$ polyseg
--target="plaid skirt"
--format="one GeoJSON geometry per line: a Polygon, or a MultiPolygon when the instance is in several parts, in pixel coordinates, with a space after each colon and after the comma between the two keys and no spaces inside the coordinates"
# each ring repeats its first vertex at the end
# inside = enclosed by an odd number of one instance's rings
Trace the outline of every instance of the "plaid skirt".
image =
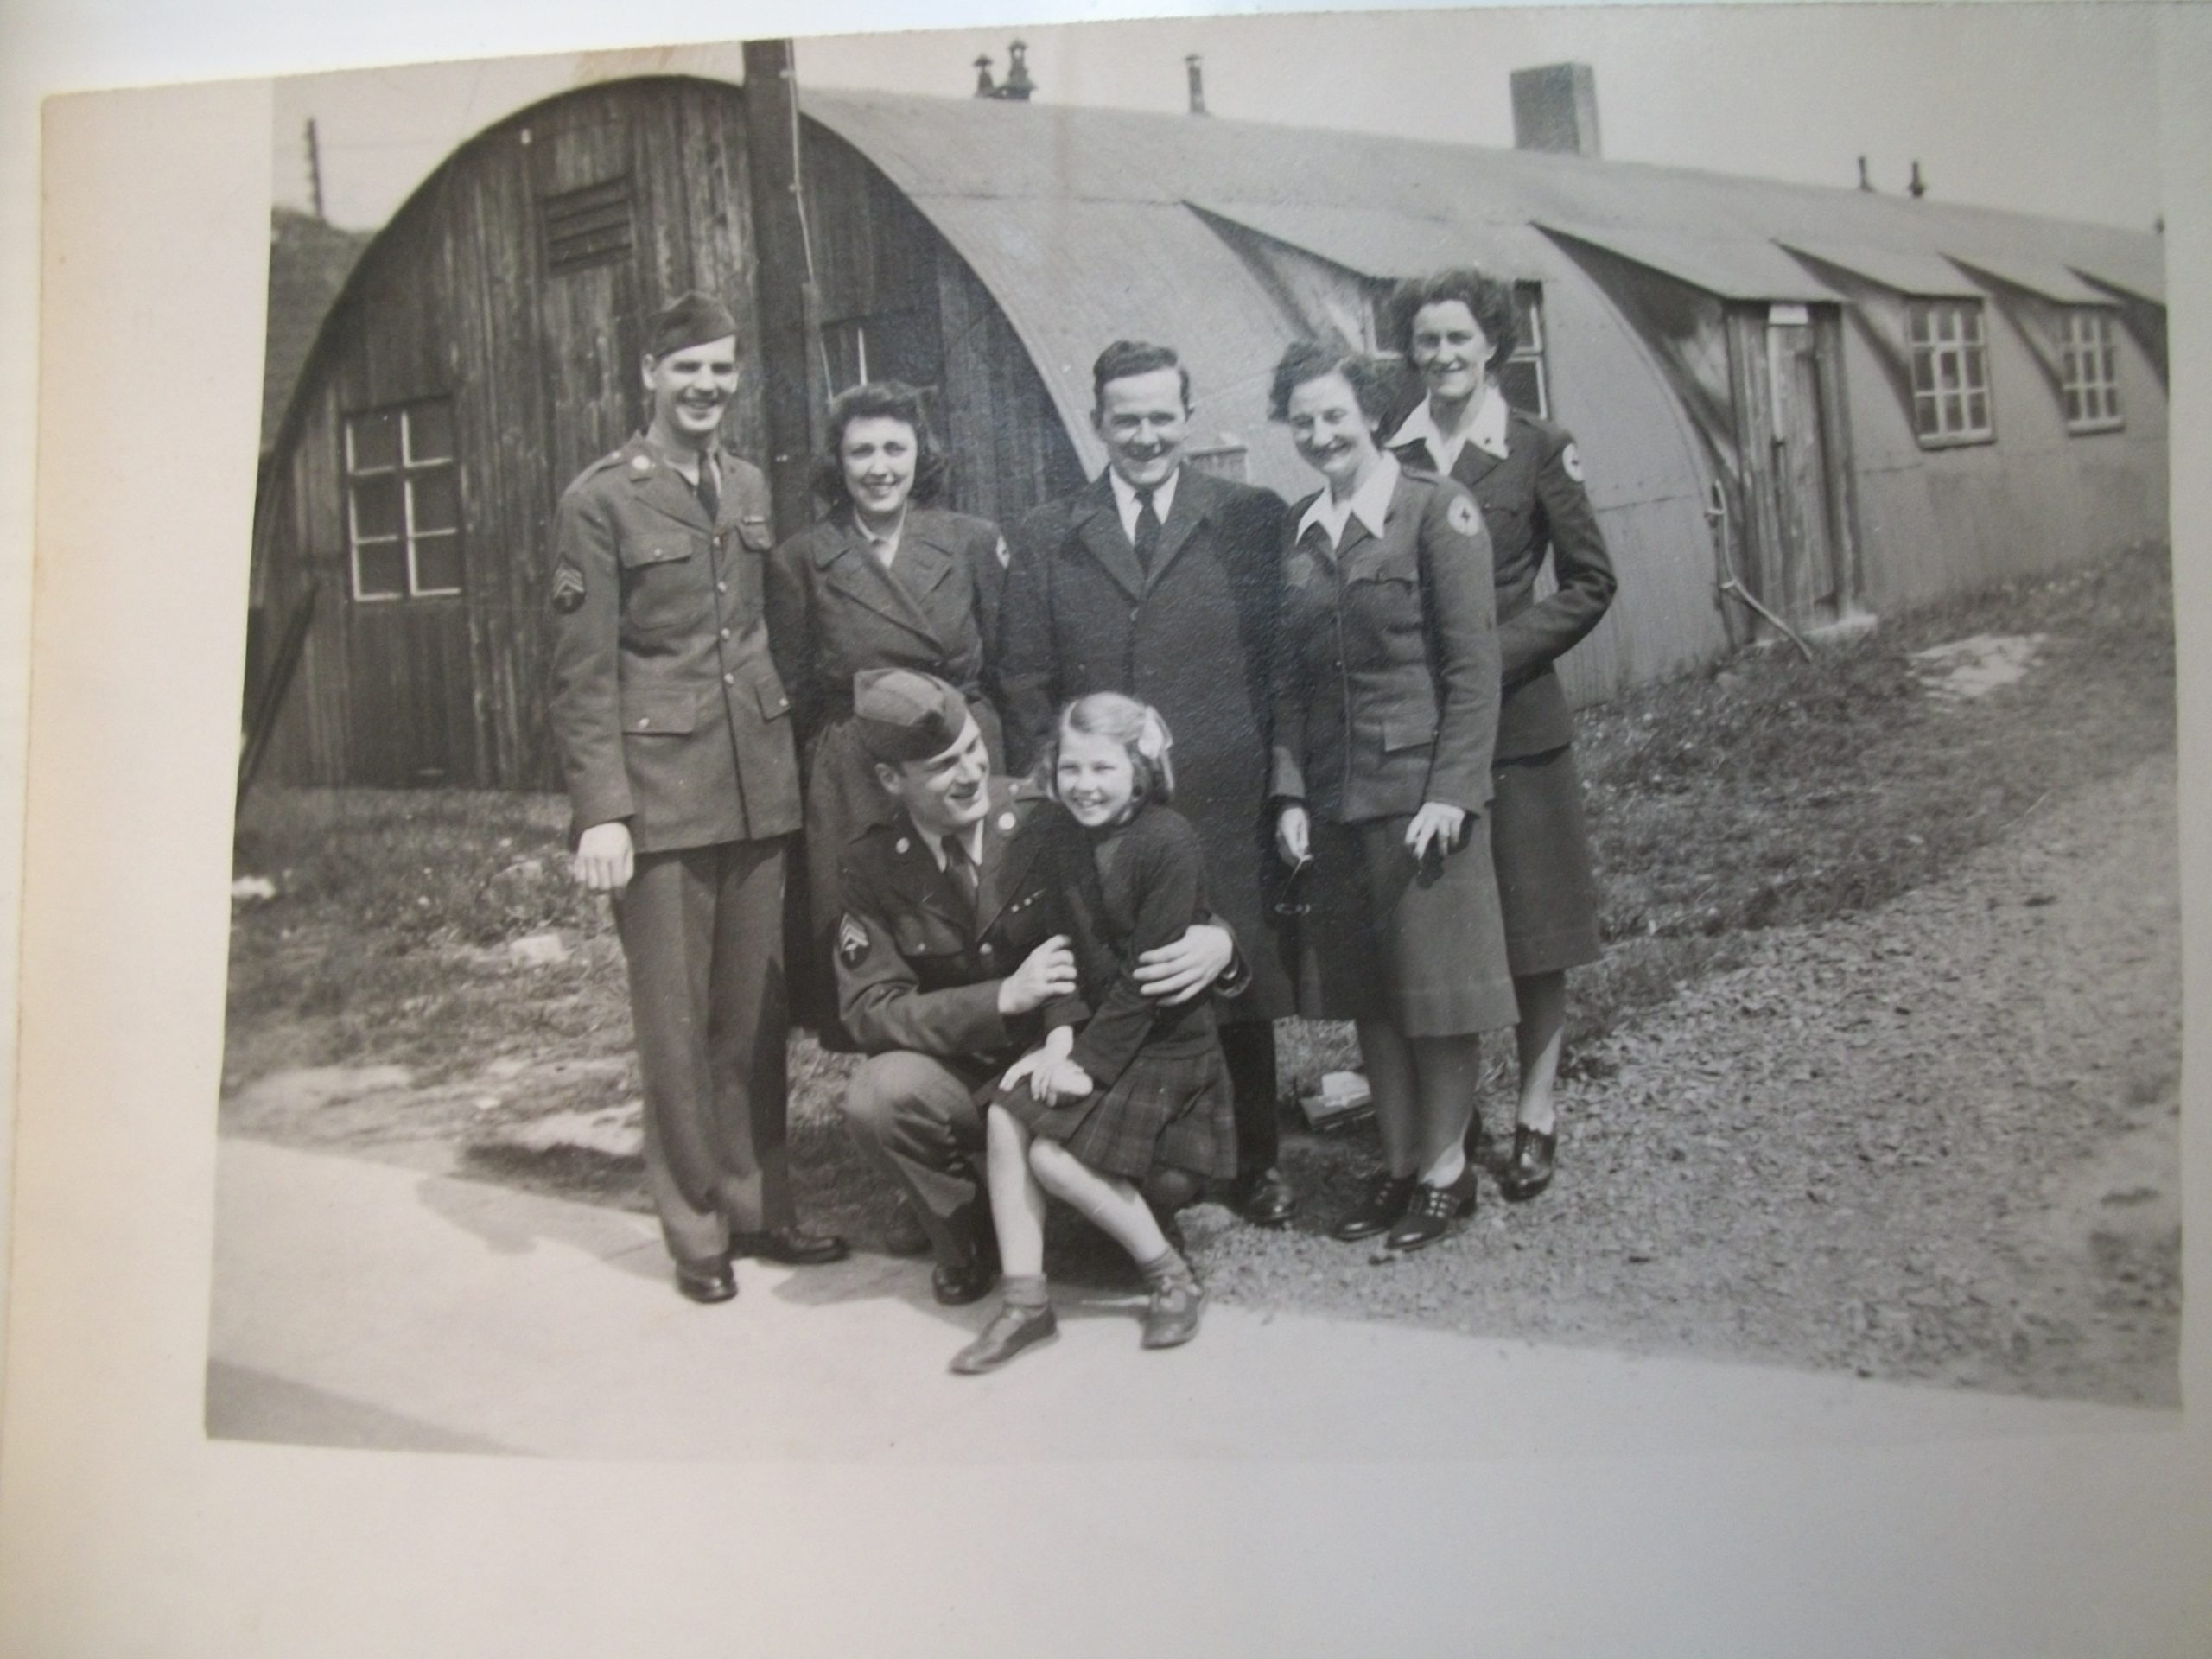
{"type": "Polygon", "coordinates": [[[1033,1133],[1060,1142],[1088,1168],[1140,1183],[1156,1168],[1167,1166],[1205,1178],[1231,1179],[1238,1173],[1232,1100],[1226,1065],[1217,1039],[1208,1031],[1203,1048],[1182,1052],[1141,1052],[1111,1084],[1077,1101],[1046,1107],[1034,1098],[1026,1080],[1012,1090],[995,1087],[989,1101],[1004,1108],[1033,1133]]]}

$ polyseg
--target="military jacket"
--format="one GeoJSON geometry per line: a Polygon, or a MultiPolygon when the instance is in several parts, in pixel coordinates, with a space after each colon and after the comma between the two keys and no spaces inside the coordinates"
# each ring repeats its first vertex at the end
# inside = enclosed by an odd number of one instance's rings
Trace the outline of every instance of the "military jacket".
{"type": "Polygon", "coordinates": [[[950,1057],[1008,1057],[1035,1039],[1042,1027],[1034,1014],[1009,1020],[998,1012],[999,983],[1051,936],[1059,905],[1038,857],[1040,838],[1020,831],[1033,812],[1058,810],[1039,798],[1019,796],[1007,779],[994,779],[983,824],[978,900],[971,906],[904,811],[866,829],[848,844],[842,874],[846,907],[833,944],[841,1019],[849,1037],[867,1053],[906,1050],[950,1057]]]}
{"type": "Polygon", "coordinates": [[[764,616],[766,556],[772,545],[767,484],[756,467],[728,450],[719,453],[720,514],[712,524],[694,488],[639,435],[586,469],[566,490],[556,513],[551,587],[550,724],[571,800],[575,832],[609,821],[627,821],[638,851],[663,851],[787,834],[799,826],[801,804],[789,702],[769,652],[764,616]]]}
{"type": "MultiPolygon", "coordinates": [[[[1450,475],[1475,493],[1492,547],[1498,643],[1504,685],[1495,759],[1501,760],[1548,752],[1573,740],[1572,715],[1554,664],[1598,626],[1615,595],[1618,581],[1582,479],[1582,465],[1570,433],[1516,409],[1508,410],[1506,455],[1501,458],[1469,443],[1462,445],[1450,475]],[[1556,591],[1539,599],[1535,587],[1548,555],[1553,564],[1556,591]]],[[[1426,442],[1417,440],[1396,449],[1402,461],[1425,468],[1436,464],[1426,442]]]]}
{"type": "MultiPolygon", "coordinates": [[[[1348,823],[1414,812],[1430,800],[1478,813],[1488,804],[1500,688],[1490,547],[1475,500],[1450,479],[1405,467],[1395,486],[1379,537],[1354,514],[1337,550],[1317,526],[1291,545],[1284,570],[1283,618],[1274,701],[1272,795],[1348,823]]],[[[1294,510],[1293,524],[1301,522],[1309,499],[1294,510]]]]}

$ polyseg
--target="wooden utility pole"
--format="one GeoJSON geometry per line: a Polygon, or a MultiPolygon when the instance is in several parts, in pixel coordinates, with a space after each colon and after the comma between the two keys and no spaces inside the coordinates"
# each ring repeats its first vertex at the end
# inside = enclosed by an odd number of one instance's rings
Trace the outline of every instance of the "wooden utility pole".
{"type": "Polygon", "coordinates": [[[792,47],[789,40],[747,41],[743,47],[744,92],[754,240],[753,262],[762,351],[761,373],[769,441],[768,466],[778,536],[787,537],[810,522],[809,499],[811,461],[823,436],[820,418],[825,389],[817,347],[819,302],[812,277],[802,192],[798,116],[792,47]]]}

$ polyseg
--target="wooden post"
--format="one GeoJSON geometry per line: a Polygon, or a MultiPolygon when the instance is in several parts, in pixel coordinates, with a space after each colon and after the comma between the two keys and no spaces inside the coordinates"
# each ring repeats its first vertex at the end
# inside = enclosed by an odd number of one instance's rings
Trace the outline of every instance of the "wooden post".
{"type": "Polygon", "coordinates": [[[761,359],[752,370],[761,377],[770,447],[766,467],[773,493],[775,529],[780,539],[812,521],[808,501],[811,461],[822,440],[817,297],[811,277],[803,206],[797,87],[790,40],[745,41],[742,53],[757,306],[760,323],[761,359]]]}

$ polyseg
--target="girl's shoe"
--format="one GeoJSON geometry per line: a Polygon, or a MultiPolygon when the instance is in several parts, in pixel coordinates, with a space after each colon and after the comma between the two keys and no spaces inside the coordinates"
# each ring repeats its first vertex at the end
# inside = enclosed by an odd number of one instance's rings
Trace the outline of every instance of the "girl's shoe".
{"type": "Polygon", "coordinates": [[[1055,1339],[1058,1327],[1052,1307],[1048,1304],[1035,1307],[1002,1306],[979,1337],[954,1357],[949,1370],[958,1375],[979,1375],[1000,1369],[1029,1348],[1055,1339]]]}
{"type": "Polygon", "coordinates": [[[1417,1184],[1402,1219],[1390,1231],[1385,1243],[1391,1250],[1403,1253],[1419,1249],[1445,1236],[1456,1221],[1472,1213],[1477,1201],[1477,1173],[1471,1166],[1449,1186],[1417,1184]]]}
{"type": "Polygon", "coordinates": [[[1413,1177],[1398,1177],[1381,1170],[1372,1179],[1369,1192],[1361,1204],[1342,1219],[1332,1231],[1334,1238],[1351,1243],[1387,1231],[1405,1216],[1416,1184],[1413,1177]]]}
{"type": "Polygon", "coordinates": [[[1141,1345],[1147,1349],[1168,1348],[1186,1343],[1197,1334],[1205,1294],[1203,1289],[1187,1272],[1154,1290],[1143,1319],[1141,1345]]]}
{"type": "Polygon", "coordinates": [[[1497,1177],[1501,1192],[1508,1200],[1517,1202],[1531,1198],[1547,1189],[1554,1175],[1557,1131],[1539,1133],[1522,1126],[1516,1126],[1511,1160],[1497,1177]]]}

